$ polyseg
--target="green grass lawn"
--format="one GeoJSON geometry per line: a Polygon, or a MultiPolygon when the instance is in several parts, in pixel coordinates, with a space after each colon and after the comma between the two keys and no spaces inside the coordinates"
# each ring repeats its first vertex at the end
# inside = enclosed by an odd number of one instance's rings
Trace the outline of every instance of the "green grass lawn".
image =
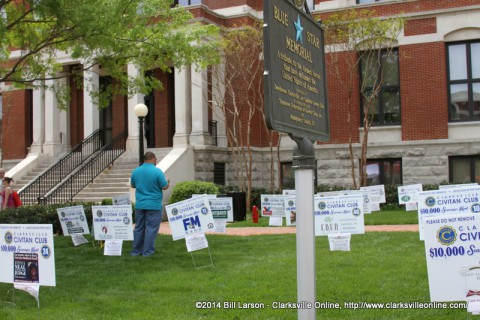
{"type": "MultiPolygon", "coordinates": [[[[385,210],[373,212],[370,214],[364,214],[365,225],[389,225],[412,224],[418,224],[418,215],[416,211],[406,211],[403,209],[396,210],[385,210]]],[[[232,223],[227,226],[232,227],[264,227],[268,226],[269,222],[269,217],[260,217],[258,223],[253,223],[252,220],[251,214],[247,214],[245,221],[239,221],[232,223]]],[[[285,220],[284,223],[285,226],[285,220]]]]}
{"type": "MultiPolygon", "coordinates": [[[[184,240],[172,241],[171,236],[160,235],[157,241],[157,252],[152,258],[129,257],[131,242],[124,242],[123,257],[103,257],[103,250],[90,244],[74,247],[68,237],[55,237],[56,287],[40,287],[40,310],[37,309],[36,301],[26,293],[12,290],[13,284],[0,283],[0,319],[233,319],[297,319],[297,309],[273,309],[274,302],[296,302],[296,244],[295,235],[271,235],[242,237],[219,235],[207,235],[211,255],[215,266],[195,269],[191,255],[186,250],[184,240]],[[265,307],[261,309],[224,308],[224,302],[249,303],[263,303],[265,307]],[[215,308],[197,309],[195,304],[200,301],[214,302],[215,308]]],[[[317,302],[339,303],[342,309],[317,309],[317,319],[465,319],[474,318],[464,309],[344,309],[344,302],[430,302],[424,246],[415,232],[373,232],[362,235],[352,235],[350,252],[330,252],[327,237],[316,237],[317,302]]],[[[192,253],[197,266],[204,266],[210,263],[207,249],[192,253]]]]}

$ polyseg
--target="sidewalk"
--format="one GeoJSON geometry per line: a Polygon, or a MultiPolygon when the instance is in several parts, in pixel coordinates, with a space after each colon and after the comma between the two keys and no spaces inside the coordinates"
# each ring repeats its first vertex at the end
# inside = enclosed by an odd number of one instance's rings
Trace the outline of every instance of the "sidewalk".
{"type": "MultiPolygon", "coordinates": [[[[233,228],[226,228],[226,235],[241,236],[261,235],[272,234],[292,234],[296,233],[296,227],[235,227],[233,228]]],[[[418,225],[374,225],[370,226],[365,226],[365,231],[368,232],[418,232],[418,225]]],[[[170,227],[168,222],[162,222],[160,227],[159,234],[164,234],[171,235],[170,227]]]]}

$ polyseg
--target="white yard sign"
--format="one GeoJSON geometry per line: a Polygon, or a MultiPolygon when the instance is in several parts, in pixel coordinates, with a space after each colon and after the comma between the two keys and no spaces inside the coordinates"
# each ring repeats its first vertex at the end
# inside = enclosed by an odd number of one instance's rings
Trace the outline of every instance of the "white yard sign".
{"type": "Polygon", "coordinates": [[[439,190],[448,189],[459,188],[463,188],[468,187],[466,188],[478,186],[478,183],[469,183],[467,184],[459,184],[443,185],[439,185],[439,190]]]}
{"type": "Polygon", "coordinates": [[[445,189],[419,192],[417,197],[418,203],[418,215],[420,239],[423,240],[422,221],[425,217],[453,214],[472,213],[479,214],[480,212],[480,187],[475,187],[473,188],[445,189]]]}
{"type": "Polygon", "coordinates": [[[43,286],[56,286],[53,229],[52,225],[34,224],[0,224],[0,282],[9,283],[37,283],[43,286]]]}
{"type": "Polygon", "coordinates": [[[285,196],[284,199],[284,207],[285,211],[286,225],[289,226],[295,226],[296,224],[297,213],[296,206],[296,197],[294,196],[285,196]]]}
{"type": "Polygon", "coordinates": [[[112,198],[112,204],[115,205],[131,205],[132,201],[131,203],[130,197],[130,193],[126,193],[112,198]]]}
{"type": "Polygon", "coordinates": [[[64,208],[57,208],[57,214],[58,214],[62,229],[65,236],[69,236],[72,234],[90,234],[88,225],[83,206],[79,204],[79,206],[68,207],[64,208]]]}
{"type": "Polygon", "coordinates": [[[272,216],[283,217],[284,215],[284,195],[262,194],[261,197],[261,212],[262,216],[272,216]]]}
{"type": "Polygon", "coordinates": [[[466,301],[468,297],[475,293],[480,291],[480,214],[464,213],[462,214],[444,215],[426,218],[424,219],[423,228],[429,284],[430,294],[431,301],[466,301]]]}
{"type": "Polygon", "coordinates": [[[224,219],[229,222],[233,222],[234,220],[233,205],[233,199],[230,197],[217,197],[215,198],[209,198],[209,202],[212,213],[213,218],[216,219],[224,219]]]}
{"type": "Polygon", "coordinates": [[[343,193],[345,195],[357,194],[361,194],[363,197],[363,213],[366,214],[371,214],[372,210],[372,206],[371,193],[369,190],[344,190],[343,193]]]}
{"type": "Polygon", "coordinates": [[[209,201],[206,195],[198,196],[165,206],[172,235],[174,241],[185,238],[185,236],[200,232],[214,231],[215,227],[213,216],[210,208],[209,201]]]}
{"type": "Polygon", "coordinates": [[[315,236],[322,236],[334,233],[342,233],[361,234],[365,233],[364,226],[363,201],[363,197],[361,194],[349,195],[327,197],[314,197],[315,229],[315,236]]]}
{"type": "Polygon", "coordinates": [[[399,204],[416,203],[417,201],[417,194],[418,192],[422,192],[423,190],[422,184],[412,184],[414,185],[410,185],[400,186],[398,188],[398,196],[399,204]]]}
{"type": "Polygon", "coordinates": [[[113,205],[111,206],[92,206],[92,211],[95,240],[133,240],[132,205],[113,205]]]}
{"type": "Polygon", "coordinates": [[[386,203],[385,192],[384,185],[377,185],[373,186],[365,186],[360,188],[360,190],[366,190],[370,192],[370,199],[372,203],[378,203],[378,204],[382,203],[386,203]]]}

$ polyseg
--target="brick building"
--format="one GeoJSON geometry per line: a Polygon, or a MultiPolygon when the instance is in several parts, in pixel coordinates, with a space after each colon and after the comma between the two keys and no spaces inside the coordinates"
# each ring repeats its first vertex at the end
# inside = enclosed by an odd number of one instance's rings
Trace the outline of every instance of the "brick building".
{"type": "MultiPolygon", "coordinates": [[[[326,20],[330,14],[347,9],[373,9],[379,17],[406,16],[406,24],[398,39],[395,58],[389,69],[398,80],[393,91],[382,91],[374,125],[369,134],[368,158],[371,176],[368,183],[400,184],[478,181],[480,176],[480,101],[480,1],[470,0],[306,0],[312,15],[326,20]]],[[[53,93],[47,90],[3,92],[2,97],[2,109],[3,165],[8,168],[15,167],[14,173],[22,176],[26,158],[33,159],[28,164],[55,159],[60,154],[67,152],[97,129],[105,129],[112,137],[125,130],[128,132],[127,151],[122,157],[128,160],[137,157],[139,129],[133,107],[138,103],[144,103],[150,108],[146,120],[146,145],[148,149],[168,149],[171,155],[167,170],[172,170],[180,180],[197,179],[229,184],[236,184],[231,152],[227,147],[226,124],[209,99],[209,86],[219,80],[209,76],[208,71],[189,66],[170,73],[153,70],[154,75],[164,83],[164,90],[152,93],[148,96],[114,97],[109,108],[99,111],[87,92],[72,89],[69,110],[59,110],[53,93]]],[[[330,121],[330,142],[316,145],[317,173],[317,184],[352,186],[345,104],[346,92],[330,74],[327,78],[330,121]]],[[[227,27],[251,24],[263,17],[263,1],[249,0],[179,0],[178,4],[188,7],[198,20],[227,27]]],[[[270,183],[272,156],[260,118],[256,117],[251,136],[254,158],[252,178],[255,187],[268,187],[270,183]]],[[[278,154],[274,152],[275,187],[292,188],[291,164],[293,143],[288,136],[280,135],[278,154]]],[[[359,92],[354,95],[358,109],[353,121],[358,124],[352,131],[354,151],[358,154],[362,138],[359,92]]],[[[98,87],[112,80],[99,69],[86,72],[83,85],[98,87]]],[[[80,62],[61,56],[66,68],[75,68],[80,62]]],[[[128,65],[128,74],[138,72],[133,65],[128,65]]],[[[67,78],[59,81],[74,81],[67,78]]]]}

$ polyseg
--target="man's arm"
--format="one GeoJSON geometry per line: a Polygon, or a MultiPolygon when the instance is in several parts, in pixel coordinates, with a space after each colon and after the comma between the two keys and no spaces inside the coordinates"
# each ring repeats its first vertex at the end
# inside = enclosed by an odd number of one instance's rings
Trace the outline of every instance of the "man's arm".
{"type": "Polygon", "coordinates": [[[170,182],[169,178],[166,178],[167,184],[166,186],[161,189],[163,190],[167,190],[169,188],[170,182]]]}

